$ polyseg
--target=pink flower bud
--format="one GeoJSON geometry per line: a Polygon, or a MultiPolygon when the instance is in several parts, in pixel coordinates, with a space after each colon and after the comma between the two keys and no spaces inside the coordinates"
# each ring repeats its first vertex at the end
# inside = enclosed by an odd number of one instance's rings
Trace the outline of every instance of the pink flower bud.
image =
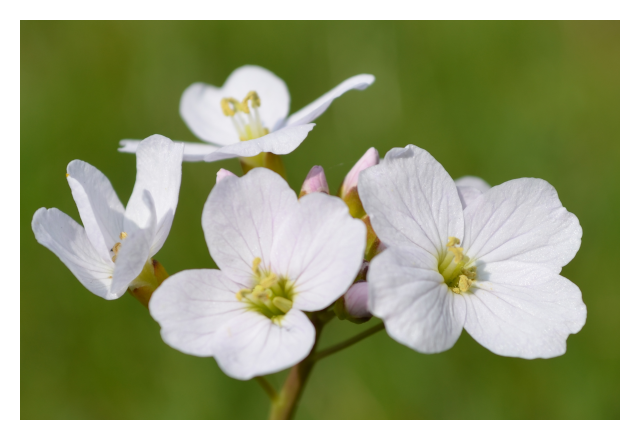
{"type": "Polygon", "coordinates": [[[225,169],[221,168],[217,173],[216,178],[216,183],[218,183],[224,179],[225,178],[231,176],[237,177],[235,174],[225,169]]]}
{"type": "Polygon", "coordinates": [[[374,147],[371,147],[351,169],[345,178],[339,192],[340,197],[344,198],[349,192],[357,187],[358,179],[360,172],[379,163],[379,155],[377,151],[374,147]]]}
{"type": "Polygon", "coordinates": [[[368,309],[368,282],[358,282],[350,287],[344,298],[346,311],[352,316],[358,318],[368,318],[372,316],[368,309]]]}
{"type": "Polygon", "coordinates": [[[329,195],[329,189],[325,174],[323,168],[320,166],[313,166],[307,176],[301,188],[300,197],[304,196],[304,195],[316,192],[322,192],[329,195]]]}

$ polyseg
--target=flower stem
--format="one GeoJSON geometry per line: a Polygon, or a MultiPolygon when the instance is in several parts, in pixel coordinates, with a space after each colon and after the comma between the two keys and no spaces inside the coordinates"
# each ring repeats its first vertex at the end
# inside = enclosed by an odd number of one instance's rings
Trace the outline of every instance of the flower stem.
{"type": "Polygon", "coordinates": [[[272,402],[275,402],[278,398],[278,394],[274,387],[273,387],[265,377],[262,376],[258,376],[254,378],[258,383],[265,391],[269,397],[272,402]]]}
{"type": "Polygon", "coordinates": [[[313,362],[316,362],[323,358],[335,353],[354,344],[371,335],[372,335],[381,330],[384,329],[384,323],[380,323],[347,340],[314,354],[312,358],[313,362]]]}

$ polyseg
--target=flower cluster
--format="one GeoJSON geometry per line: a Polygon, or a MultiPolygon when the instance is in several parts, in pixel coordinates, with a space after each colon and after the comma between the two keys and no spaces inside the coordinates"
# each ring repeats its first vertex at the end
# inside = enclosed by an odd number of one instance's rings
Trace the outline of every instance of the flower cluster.
{"type": "MultiPolygon", "coordinates": [[[[451,348],[464,329],[482,345],[497,354],[532,359],[563,355],[568,335],[580,331],[587,317],[579,288],[559,273],[579,249],[582,231],[577,218],[563,207],[554,188],[544,180],[523,177],[492,187],[476,176],[454,180],[428,152],[415,146],[391,149],[381,161],[376,148],[370,148],[349,172],[333,197],[321,166],[312,167],[298,194],[288,185],[280,156],[297,149],[333,100],[352,89],[364,90],[375,81],[372,75],[355,75],[289,117],[289,95],[285,83],[271,72],[256,66],[245,66],[235,70],[220,89],[200,82],[185,89],[179,111],[189,128],[207,144],[175,142],[157,134],[141,141],[123,140],[121,151],[137,154],[137,179],[126,209],[106,177],[94,167],[76,159],[69,164],[66,175],[84,227],[56,209],[38,209],[31,224],[37,240],[56,254],[89,291],[106,299],[116,299],[128,291],[149,308],[150,314],[160,324],[163,341],[184,353],[215,358],[226,375],[244,380],[272,373],[297,365],[311,365],[325,354],[315,352],[321,328],[335,317],[359,324],[379,317],[391,338],[421,353],[437,353],[451,348]],[[169,233],[178,201],[182,161],[214,161],[239,157],[245,174],[242,178],[222,169],[203,209],[202,224],[210,254],[218,269],[192,269],[169,276],[155,257],[169,233]]],[[[273,401],[278,403],[292,394],[289,388],[273,401]]]]}

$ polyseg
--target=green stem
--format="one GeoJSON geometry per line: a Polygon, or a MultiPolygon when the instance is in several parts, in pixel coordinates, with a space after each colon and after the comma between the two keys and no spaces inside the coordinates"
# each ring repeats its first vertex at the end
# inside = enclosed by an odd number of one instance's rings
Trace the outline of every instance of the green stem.
{"type": "Polygon", "coordinates": [[[278,399],[278,394],[274,387],[269,383],[267,379],[262,376],[258,376],[254,378],[258,383],[265,391],[268,395],[271,401],[274,402],[278,399]]]}
{"type": "Polygon", "coordinates": [[[384,329],[384,323],[380,323],[347,340],[314,354],[312,360],[316,362],[324,358],[341,350],[350,346],[383,329],[384,329]]]}

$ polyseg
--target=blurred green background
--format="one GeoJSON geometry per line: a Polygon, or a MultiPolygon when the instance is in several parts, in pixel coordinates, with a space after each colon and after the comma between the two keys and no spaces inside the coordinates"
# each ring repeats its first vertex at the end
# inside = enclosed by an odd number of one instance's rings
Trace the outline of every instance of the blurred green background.
{"type": "MultiPolygon", "coordinates": [[[[580,252],[562,273],[581,288],[589,315],[583,331],[569,338],[567,354],[556,359],[532,361],[495,356],[464,333],[453,349],[438,355],[421,355],[380,333],[321,362],[314,371],[300,405],[297,418],[403,418],[616,419],[620,417],[619,152],[619,22],[21,22],[21,378],[21,418],[26,419],[265,418],[269,402],[257,383],[232,380],[221,372],[213,359],[187,356],[165,345],[146,309],[128,294],[116,301],[106,301],[87,292],[51,251],[37,244],[29,223],[39,207],[56,207],[80,220],[64,175],[67,163],[78,158],[95,165],[108,176],[125,204],[135,181],[135,156],[116,152],[120,138],[143,138],[157,132],[176,140],[197,141],[179,117],[178,105],[182,90],[197,80],[220,86],[232,70],[244,64],[264,65],[287,82],[294,112],[351,75],[369,72],[377,77],[375,84],[364,92],[352,91],[335,101],[303,144],[284,159],[292,187],[298,190],[311,165],[323,165],[334,193],[346,173],[367,148],[374,145],[381,153],[412,143],[430,151],[455,178],[468,174],[480,176],[493,185],[518,177],[541,177],[555,186],[565,207],[577,215],[585,232],[580,252]]],[[[185,163],[178,211],[169,239],[157,257],[171,274],[189,268],[213,267],[200,224],[202,208],[220,166],[240,173],[236,159],[217,163],[185,163]]],[[[337,342],[369,326],[334,321],[323,336],[322,346],[337,342]]],[[[283,372],[270,378],[281,384],[283,372]]]]}

